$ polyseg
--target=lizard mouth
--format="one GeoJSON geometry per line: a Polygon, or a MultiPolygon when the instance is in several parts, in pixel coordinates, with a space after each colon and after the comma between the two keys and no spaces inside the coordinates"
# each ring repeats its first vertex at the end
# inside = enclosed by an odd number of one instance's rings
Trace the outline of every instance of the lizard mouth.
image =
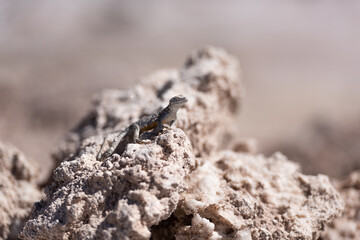
{"type": "Polygon", "coordinates": [[[184,104],[188,102],[188,101],[184,96],[184,100],[183,98],[181,102],[182,103],[184,104]]]}

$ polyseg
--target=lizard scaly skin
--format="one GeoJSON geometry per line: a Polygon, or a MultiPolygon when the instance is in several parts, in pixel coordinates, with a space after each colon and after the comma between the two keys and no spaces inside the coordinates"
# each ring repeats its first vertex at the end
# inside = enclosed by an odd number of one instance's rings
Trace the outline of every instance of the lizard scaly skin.
{"type": "Polygon", "coordinates": [[[141,132],[152,130],[156,134],[163,130],[165,123],[171,127],[176,120],[177,116],[177,111],[188,101],[184,96],[179,95],[170,99],[168,106],[162,110],[148,116],[143,117],[136,122],[132,124],[126,128],[118,134],[108,150],[101,156],[102,146],[97,158],[99,160],[104,159],[110,156],[115,150],[124,137],[127,135],[132,143],[145,143],[145,141],[139,139],[141,132]]]}

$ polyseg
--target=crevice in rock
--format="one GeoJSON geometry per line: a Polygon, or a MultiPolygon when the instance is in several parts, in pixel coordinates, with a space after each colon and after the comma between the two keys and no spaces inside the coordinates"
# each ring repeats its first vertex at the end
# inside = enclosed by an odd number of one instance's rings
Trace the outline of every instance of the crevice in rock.
{"type": "Polygon", "coordinates": [[[193,215],[186,215],[181,209],[177,209],[168,219],[162,221],[157,225],[152,226],[151,229],[151,240],[171,240],[175,239],[175,236],[179,228],[186,226],[190,226],[193,215]]]}

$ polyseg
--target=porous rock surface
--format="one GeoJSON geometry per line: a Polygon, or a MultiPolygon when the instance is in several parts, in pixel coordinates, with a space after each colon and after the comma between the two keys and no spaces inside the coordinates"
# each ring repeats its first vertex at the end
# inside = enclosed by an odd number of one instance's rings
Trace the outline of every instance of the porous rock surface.
{"type": "Polygon", "coordinates": [[[115,154],[103,162],[95,160],[96,152],[100,143],[93,138],[83,141],[82,150],[75,159],[63,162],[55,171],[52,185],[46,189],[46,198],[36,204],[30,220],[26,224],[21,237],[27,239],[148,239],[150,235],[149,227],[169,217],[176,207],[179,199],[179,193],[185,186],[184,177],[189,173],[195,162],[190,142],[183,132],[179,129],[174,129],[156,137],[154,142],[145,145],[135,144],[129,144],[121,157],[115,154]]]}
{"type": "MultiPolygon", "coordinates": [[[[46,197],[35,205],[33,212],[22,233],[21,237],[25,239],[81,239],[86,238],[117,239],[148,239],[150,235],[150,227],[169,217],[177,206],[180,194],[186,188],[185,177],[196,164],[194,155],[201,156],[220,148],[220,140],[228,138],[226,127],[229,122],[233,121],[233,117],[240,103],[240,86],[238,62],[223,50],[210,47],[206,47],[192,53],[180,71],[171,70],[158,72],[147,77],[129,91],[111,90],[104,91],[95,98],[94,107],[88,116],[71,132],[66,136],[54,153],[54,158],[60,165],[55,171],[51,185],[45,189],[46,197]],[[121,130],[144,115],[150,114],[160,107],[165,107],[172,96],[182,94],[189,98],[186,106],[178,111],[178,118],[173,129],[151,139],[151,145],[128,144],[120,156],[115,154],[104,162],[97,161],[95,158],[106,135],[113,130],[121,130]]],[[[107,136],[109,144],[117,133],[107,136]]]]}
{"type": "MultiPolygon", "coordinates": [[[[86,118],[66,136],[54,153],[55,160],[60,164],[55,171],[52,183],[45,190],[45,198],[34,205],[32,213],[21,234],[22,239],[150,239],[261,239],[317,239],[325,224],[340,213],[342,204],[336,191],[325,176],[305,176],[300,173],[298,166],[281,155],[267,158],[261,156],[219,150],[229,142],[232,121],[240,103],[240,87],[237,61],[221,49],[206,47],[194,52],[188,59],[181,70],[160,71],[146,78],[129,91],[107,90],[97,96],[94,101],[94,107],[86,118]],[[147,144],[128,144],[104,161],[97,161],[96,156],[106,135],[110,144],[116,134],[112,130],[121,130],[144,115],[152,113],[160,106],[165,107],[169,99],[178,94],[185,95],[189,101],[179,112],[175,126],[156,136],[147,135],[151,142],[147,144]]],[[[241,149],[252,149],[241,144],[241,149]]]]}
{"type": "MultiPolygon", "coordinates": [[[[235,120],[234,116],[239,108],[242,94],[239,65],[237,60],[220,48],[205,47],[193,52],[180,70],[169,70],[159,71],[144,78],[130,90],[124,91],[112,89],[103,91],[94,98],[94,107],[78,126],[71,131],[59,144],[53,155],[57,165],[64,160],[74,155],[79,148],[82,140],[90,136],[124,129],[133,122],[137,121],[139,117],[153,113],[161,107],[166,107],[170,98],[176,95],[184,95],[189,101],[184,108],[179,110],[177,120],[174,125],[182,129],[190,139],[196,156],[202,156],[218,149],[230,141],[229,126],[235,120]]],[[[108,137],[111,139],[117,134],[113,134],[108,137]]]]}
{"type": "Polygon", "coordinates": [[[34,202],[39,200],[43,196],[35,183],[37,170],[35,163],[25,157],[25,155],[11,145],[0,142],[0,239],[16,239],[22,228],[34,202]]]}
{"type": "Polygon", "coordinates": [[[342,198],[345,202],[345,208],[343,213],[341,217],[335,219],[332,223],[327,226],[325,231],[322,235],[322,240],[351,240],[360,239],[360,171],[356,171],[349,175],[346,179],[341,181],[337,181],[335,184],[336,188],[338,189],[342,198]]]}
{"type": "Polygon", "coordinates": [[[169,229],[165,234],[176,237],[176,239],[241,239],[245,240],[288,239],[317,239],[327,222],[339,215],[342,209],[341,200],[337,192],[332,186],[327,176],[322,175],[314,176],[306,176],[300,173],[298,165],[289,161],[282,154],[278,153],[268,159],[260,155],[253,155],[222,151],[208,159],[205,164],[199,167],[186,178],[189,188],[181,194],[181,199],[178,208],[170,219],[161,223],[163,229],[169,229]]]}

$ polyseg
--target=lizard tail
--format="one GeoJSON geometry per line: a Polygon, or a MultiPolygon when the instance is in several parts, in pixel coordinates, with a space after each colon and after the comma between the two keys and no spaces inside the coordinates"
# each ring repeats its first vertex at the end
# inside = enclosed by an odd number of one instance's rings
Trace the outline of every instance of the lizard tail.
{"type": "Polygon", "coordinates": [[[101,154],[106,139],[105,139],[97,156],[97,160],[101,160],[109,157],[115,150],[120,142],[125,136],[127,133],[126,129],[118,134],[108,150],[103,154],[101,154]]]}
{"type": "Polygon", "coordinates": [[[99,160],[102,158],[102,151],[106,141],[107,137],[104,137],[103,142],[99,151],[97,155],[96,159],[99,160]]]}

